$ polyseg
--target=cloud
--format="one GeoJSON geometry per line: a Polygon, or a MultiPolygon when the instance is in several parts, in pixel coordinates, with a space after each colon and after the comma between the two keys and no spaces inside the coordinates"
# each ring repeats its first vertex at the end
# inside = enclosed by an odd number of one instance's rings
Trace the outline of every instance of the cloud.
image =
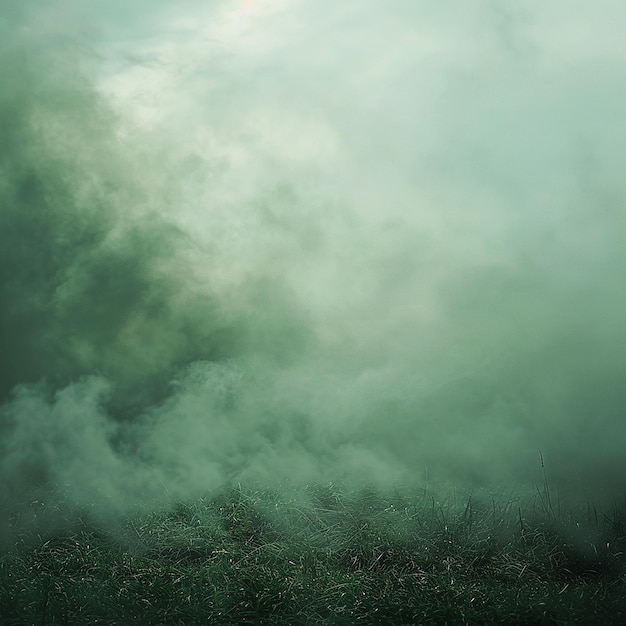
{"type": "Polygon", "coordinates": [[[114,5],[55,3],[31,12],[10,3],[4,10],[3,83],[0,92],[0,328],[4,503],[11,506],[63,490],[76,506],[99,500],[114,512],[192,497],[238,480],[280,484],[338,480],[385,485],[429,479],[471,486],[533,485],[538,479],[538,451],[542,449],[553,484],[579,498],[603,489],[607,498],[622,496],[624,468],[621,451],[624,355],[624,183],[621,174],[624,97],[619,88],[624,60],[614,27],[623,9],[608,0],[592,11],[530,2],[524,8],[487,2],[347,2],[331,7],[303,0],[295,2],[136,5],[128,21],[114,5]],[[78,29],[44,26],[51,10],[78,29]],[[588,23],[607,26],[601,39],[588,23]]]}

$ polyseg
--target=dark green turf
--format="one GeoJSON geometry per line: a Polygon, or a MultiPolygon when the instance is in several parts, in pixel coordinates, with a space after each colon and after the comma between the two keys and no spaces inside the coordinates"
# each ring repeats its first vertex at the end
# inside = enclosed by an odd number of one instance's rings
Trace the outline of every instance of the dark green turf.
{"type": "Polygon", "coordinates": [[[114,527],[100,527],[84,518],[67,530],[48,536],[21,535],[3,551],[0,562],[1,624],[112,624],[224,624],[329,625],[372,624],[626,624],[626,569],[623,554],[626,535],[620,511],[602,514],[590,508],[558,513],[511,500],[505,504],[473,497],[458,505],[425,492],[389,496],[370,491],[346,495],[329,486],[308,489],[289,498],[266,492],[234,490],[166,512],[125,520],[114,527]]]}

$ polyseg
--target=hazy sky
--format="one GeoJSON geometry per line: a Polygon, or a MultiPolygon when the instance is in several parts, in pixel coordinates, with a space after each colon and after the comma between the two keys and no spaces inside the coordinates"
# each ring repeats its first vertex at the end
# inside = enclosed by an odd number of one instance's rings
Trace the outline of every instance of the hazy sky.
{"type": "Polygon", "coordinates": [[[3,502],[48,496],[57,485],[78,505],[106,501],[109,508],[190,497],[239,481],[273,485],[330,481],[377,485],[439,483],[525,490],[542,481],[539,450],[555,487],[586,497],[622,498],[626,480],[626,380],[626,226],[624,162],[626,93],[625,4],[610,0],[591,3],[466,0],[317,1],[255,0],[220,2],[18,2],[8,0],[0,8],[0,360],[3,502]]]}

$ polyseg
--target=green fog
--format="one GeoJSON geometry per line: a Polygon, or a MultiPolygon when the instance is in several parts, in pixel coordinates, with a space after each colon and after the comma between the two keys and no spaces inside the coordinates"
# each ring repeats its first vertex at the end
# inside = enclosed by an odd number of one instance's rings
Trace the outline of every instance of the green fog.
{"type": "Polygon", "coordinates": [[[624,503],[626,420],[626,227],[624,163],[626,93],[623,88],[626,59],[619,26],[626,9],[610,0],[583,7],[564,2],[403,1],[285,2],[274,0],[167,3],[33,2],[4,1],[0,13],[0,496],[3,515],[29,527],[35,501],[51,506],[62,520],[78,506],[104,521],[139,510],[157,510],[237,484],[284,489],[331,483],[353,489],[431,486],[498,493],[532,493],[547,477],[552,491],[573,502],[624,503]]]}

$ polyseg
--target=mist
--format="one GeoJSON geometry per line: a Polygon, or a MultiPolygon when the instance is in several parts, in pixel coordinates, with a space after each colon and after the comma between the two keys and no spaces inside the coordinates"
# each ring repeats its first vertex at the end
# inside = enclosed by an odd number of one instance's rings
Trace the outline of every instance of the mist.
{"type": "Polygon", "coordinates": [[[161,507],[242,482],[277,488],[337,481],[349,487],[446,484],[467,488],[529,490],[542,480],[539,452],[552,486],[572,498],[622,502],[625,485],[626,223],[623,165],[626,55],[619,30],[626,8],[611,0],[585,8],[561,2],[418,1],[323,3],[301,0],[135,3],[130,14],[120,3],[5,2],[0,10],[0,402],[0,497],[5,519],[42,501],[64,510],[85,506],[101,517],[161,507]]]}

